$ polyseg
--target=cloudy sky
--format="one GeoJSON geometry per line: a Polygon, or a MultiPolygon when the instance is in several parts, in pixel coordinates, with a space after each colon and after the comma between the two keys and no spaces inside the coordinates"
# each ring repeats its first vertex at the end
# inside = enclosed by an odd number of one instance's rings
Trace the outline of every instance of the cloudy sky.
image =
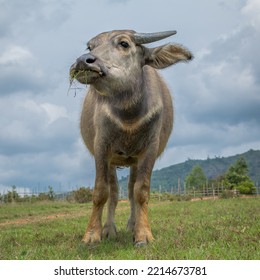
{"type": "Polygon", "coordinates": [[[87,41],[100,32],[116,29],[133,29],[140,32],[151,32],[169,30],[178,30],[177,35],[155,44],[175,42],[185,45],[193,52],[195,58],[190,64],[179,64],[161,72],[173,93],[175,112],[175,128],[164,154],[156,163],[156,169],[184,161],[188,158],[199,159],[218,156],[227,156],[253,149],[260,149],[260,20],[260,0],[196,0],[159,0],[81,0],[77,1],[67,0],[0,0],[0,186],[0,192],[10,186],[15,185],[20,188],[33,188],[51,185],[65,188],[83,185],[92,185],[94,177],[94,162],[82,143],[79,131],[79,119],[82,102],[85,94],[85,88],[68,91],[69,84],[68,73],[69,68],[76,58],[85,52],[87,41]]]}

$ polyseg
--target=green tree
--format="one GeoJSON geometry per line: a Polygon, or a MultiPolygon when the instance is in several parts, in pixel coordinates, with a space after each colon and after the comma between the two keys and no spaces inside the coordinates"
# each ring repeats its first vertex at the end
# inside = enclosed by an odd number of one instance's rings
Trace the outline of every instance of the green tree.
{"type": "Polygon", "coordinates": [[[7,191],[9,192],[5,195],[4,196],[4,202],[8,203],[15,202],[19,200],[19,195],[16,190],[16,186],[14,184],[12,187],[12,191],[7,191]]]}
{"type": "Polygon", "coordinates": [[[195,165],[197,166],[194,166],[190,173],[186,176],[185,181],[187,189],[188,188],[192,188],[199,189],[203,188],[203,186],[205,186],[207,179],[203,170],[199,165],[195,165]]]}
{"type": "Polygon", "coordinates": [[[55,198],[55,194],[53,189],[54,188],[50,186],[48,187],[49,189],[48,196],[49,200],[54,200],[55,198]]]}
{"type": "Polygon", "coordinates": [[[253,181],[250,178],[248,172],[249,172],[247,163],[246,162],[245,158],[241,157],[232,165],[229,168],[225,175],[225,181],[224,179],[225,186],[229,189],[236,189],[240,191],[240,193],[247,194],[251,194],[253,193],[255,189],[253,181]]]}

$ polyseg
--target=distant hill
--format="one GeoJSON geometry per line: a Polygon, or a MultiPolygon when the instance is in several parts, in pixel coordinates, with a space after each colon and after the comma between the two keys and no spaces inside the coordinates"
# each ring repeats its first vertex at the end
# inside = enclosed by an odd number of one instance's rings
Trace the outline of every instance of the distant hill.
{"type": "MultiPolygon", "coordinates": [[[[250,150],[244,153],[228,157],[216,157],[211,159],[209,158],[205,160],[192,160],[190,159],[182,163],[173,165],[162,169],[153,171],[152,175],[151,184],[151,190],[155,189],[158,190],[159,185],[164,190],[170,191],[173,187],[177,189],[178,181],[183,182],[185,178],[195,165],[199,165],[203,169],[206,176],[210,179],[214,178],[224,173],[235,161],[241,157],[245,158],[249,168],[249,174],[251,178],[254,182],[260,182],[260,150],[250,150]]],[[[119,181],[119,185],[124,188],[127,188],[128,176],[123,178],[119,181]]]]}

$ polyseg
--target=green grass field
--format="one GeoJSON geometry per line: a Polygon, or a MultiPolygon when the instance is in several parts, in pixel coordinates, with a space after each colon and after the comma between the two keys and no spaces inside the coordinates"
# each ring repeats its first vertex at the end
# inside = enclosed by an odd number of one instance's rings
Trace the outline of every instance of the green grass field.
{"type": "Polygon", "coordinates": [[[144,248],[135,248],[132,243],[132,236],[125,229],[129,213],[129,202],[120,202],[116,214],[117,227],[119,232],[117,239],[87,246],[80,243],[85,230],[91,209],[91,204],[77,204],[65,202],[46,202],[0,205],[0,259],[19,259],[110,259],[163,259],[174,260],[197,259],[201,260],[210,259],[233,259],[237,260],[260,259],[260,198],[243,199],[237,199],[199,201],[165,202],[150,202],[150,221],[155,241],[144,248]]]}

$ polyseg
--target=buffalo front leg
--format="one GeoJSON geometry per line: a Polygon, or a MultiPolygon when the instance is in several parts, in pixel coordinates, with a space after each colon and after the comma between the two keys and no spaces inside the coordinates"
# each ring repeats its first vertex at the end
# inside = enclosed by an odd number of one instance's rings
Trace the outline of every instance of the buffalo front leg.
{"type": "Polygon", "coordinates": [[[114,219],[115,215],[115,211],[118,201],[118,183],[116,173],[116,169],[114,166],[110,166],[109,171],[108,177],[109,185],[109,196],[107,210],[107,219],[102,231],[102,237],[104,238],[108,238],[108,239],[116,237],[117,233],[117,231],[114,219]]]}
{"type": "Polygon", "coordinates": [[[109,195],[108,172],[107,164],[101,161],[98,161],[96,157],[96,176],[95,185],[93,193],[93,202],[92,213],[87,227],[86,232],[82,240],[85,243],[92,243],[101,241],[102,229],[102,214],[104,206],[107,201],[109,195]]]}

